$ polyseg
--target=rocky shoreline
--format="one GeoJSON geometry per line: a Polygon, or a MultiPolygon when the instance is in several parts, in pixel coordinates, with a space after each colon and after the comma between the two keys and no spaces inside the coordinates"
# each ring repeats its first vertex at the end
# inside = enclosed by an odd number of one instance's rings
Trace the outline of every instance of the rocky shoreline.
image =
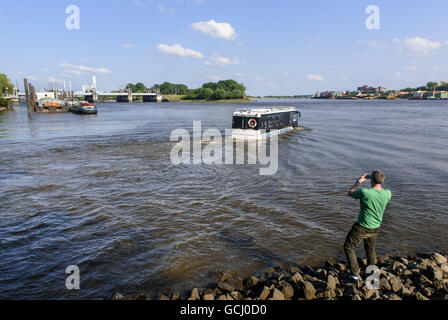
{"type": "Polygon", "coordinates": [[[316,300],[448,300],[448,256],[438,253],[418,254],[414,256],[398,257],[379,256],[377,265],[380,273],[379,289],[368,289],[365,280],[371,274],[365,274],[366,260],[358,259],[364,273],[360,273],[363,280],[357,283],[352,280],[346,264],[342,262],[326,261],[321,267],[312,267],[307,265],[287,268],[275,267],[265,270],[264,274],[244,278],[223,272],[215,272],[213,278],[213,284],[206,288],[195,288],[184,294],[174,291],[154,295],[142,294],[124,295],[117,293],[111,298],[115,300],[316,300]]]}

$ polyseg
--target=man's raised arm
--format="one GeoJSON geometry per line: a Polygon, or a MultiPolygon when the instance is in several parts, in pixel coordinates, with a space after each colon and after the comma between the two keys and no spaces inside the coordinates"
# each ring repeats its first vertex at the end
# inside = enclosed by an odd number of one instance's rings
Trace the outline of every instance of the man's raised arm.
{"type": "Polygon", "coordinates": [[[364,174],[355,182],[349,190],[348,192],[348,196],[353,197],[354,197],[353,195],[355,191],[366,179],[367,174],[364,174]]]}

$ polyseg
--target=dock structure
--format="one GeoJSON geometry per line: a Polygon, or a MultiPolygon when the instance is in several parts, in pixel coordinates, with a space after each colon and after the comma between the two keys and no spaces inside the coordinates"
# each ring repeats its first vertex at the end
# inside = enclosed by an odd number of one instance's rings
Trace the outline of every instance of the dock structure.
{"type": "Polygon", "coordinates": [[[132,92],[131,87],[114,92],[102,92],[97,89],[95,75],[92,78],[92,83],[83,85],[81,91],[73,92],[71,86],[71,81],[69,84],[70,89],[67,93],[66,89],[66,85],[64,81],[64,90],[57,89],[57,83],[49,83],[50,87],[44,91],[38,92],[36,93],[35,88],[25,78],[24,81],[25,93],[18,93],[18,100],[23,99],[26,101],[28,111],[45,112],[65,112],[64,108],[51,107],[50,109],[45,108],[45,110],[40,107],[42,107],[38,102],[42,99],[66,100],[81,99],[91,103],[95,103],[99,101],[110,100],[115,100],[115,102],[119,102],[130,103],[137,100],[144,102],[156,102],[169,101],[162,96],[159,90],[155,92],[132,92]]]}
{"type": "MultiPolygon", "coordinates": [[[[24,81],[25,95],[25,99],[27,107],[27,112],[49,113],[53,113],[68,112],[68,107],[66,103],[52,102],[50,101],[43,104],[39,104],[39,96],[43,94],[40,92],[37,94],[34,86],[25,78],[24,81]]],[[[67,95],[65,91],[59,95],[57,91],[51,91],[49,92],[44,92],[44,94],[52,95],[49,97],[56,100],[60,99],[64,100],[67,95]]]]}

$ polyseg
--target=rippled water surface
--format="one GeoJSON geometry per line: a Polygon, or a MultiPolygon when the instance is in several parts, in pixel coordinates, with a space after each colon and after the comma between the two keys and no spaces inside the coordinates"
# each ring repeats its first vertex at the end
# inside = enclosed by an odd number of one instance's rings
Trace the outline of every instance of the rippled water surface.
{"type": "Polygon", "coordinates": [[[293,263],[318,263],[329,257],[343,258],[341,247],[346,235],[357,215],[358,202],[346,196],[348,189],[360,173],[379,168],[387,173],[386,187],[392,189],[393,197],[386,211],[382,231],[376,248],[380,252],[410,252],[443,249],[448,246],[448,220],[446,206],[448,199],[448,103],[440,101],[292,101],[254,102],[256,106],[296,105],[302,113],[301,124],[308,129],[284,135],[279,140],[279,169],[274,176],[259,176],[259,165],[172,165],[169,154],[174,143],[169,141],[171,131],[179,127],[192,131],[193,120],[202,120],[202,129],[217,128],[222,131],[230,127],[232,112],[242,105],[173,103],[161,104],[98,104],[99,114],[84,116],[69,114],[34,114],[29,116],[23,106],[0,115],[0,298],[106,298],[117,292],[161,291],[169,288],[182,290],[210,282],[210,272],[217,270],[234,271],[244,275],[256,273],[269,266],[293,263]],[[78,265],[81,273],[81,291],[68,291],[65,287],[65,267],[72,264],[78,265]]]}

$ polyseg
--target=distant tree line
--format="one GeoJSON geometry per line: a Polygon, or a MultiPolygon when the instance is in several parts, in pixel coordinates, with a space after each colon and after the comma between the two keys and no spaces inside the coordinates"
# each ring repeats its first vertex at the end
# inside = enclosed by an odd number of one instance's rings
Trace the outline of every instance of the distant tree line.
{"type": "Polygon", "coordinates": [[[222,80],[215,83],[214,82],[210,82],[203,84],[201,88],[190,90],[188,94],[183,97],[183,99],[188,100],[211,100],[234,99],[241,99],[245,97],[246,93],[246,87],[243,83],[239,83],[234,80],[222,80]]]}
{"type": "Polygon", "coordinates": [[[125,87],[131,89],[134,93],[151,92],[159,90],[162,95],[182,95],[184,100],[210,100],[233,99],[241,99],[245,97],[246,93],[246,86],[233,80],[223,80],[215,83],[213,82],[204,83],[201,88],[195,89],[190,89],[184,84],[174,84],[169,82],[165,82],[161,84],[156,84],[149,88],[146,87],[143,83],[139,82],[135,84],[130,83],[125,87]]]}
{"type": "Polygon", "coordinates": [[[444,91],[448,91],[448,84],[440,85],[436,82],[429,82],[425,85],[427,86],[422,86],[415,88],[410,88],[410,87],[400,90],[403,91],[411,92],[420,91],[433,91],[436,86],[437,88],[437,90],[444,91]]]}
{"type": "Polygon", "coordinates": [[[166,95],[171,95],[175,94],[179,95],[183,95],[188,94],[189,90],[187,86],[183,84],[174,84],[169,82],[165,82],[161,84],[156,84],[151,87],[146,87],[143,83],[139,82],[135,84],[130,83],[126,85],[127,90],[128,89],[130,88],[133,92],[137,93],[152,92],[159,90],[161,94],[166,95]]]}

